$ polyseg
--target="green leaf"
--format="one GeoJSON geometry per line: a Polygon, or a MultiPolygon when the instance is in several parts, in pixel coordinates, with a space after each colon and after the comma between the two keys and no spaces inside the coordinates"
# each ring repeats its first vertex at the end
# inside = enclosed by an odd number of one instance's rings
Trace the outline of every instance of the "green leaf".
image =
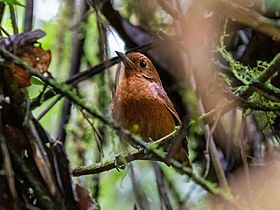
{"type": "Polygon", "coordinates": [[[16,5],[24,7],[26,6],[22,4],[17,0],[0,0],[0,2],[9,4],[14,5],[16,5]]]}
{"type": "Polygon", "coordinates": [[[45,85],[41,80],[37,78],[32,76],[31,79],[31,83],[34,85],[41,85],[41,86],[45,85]]]}

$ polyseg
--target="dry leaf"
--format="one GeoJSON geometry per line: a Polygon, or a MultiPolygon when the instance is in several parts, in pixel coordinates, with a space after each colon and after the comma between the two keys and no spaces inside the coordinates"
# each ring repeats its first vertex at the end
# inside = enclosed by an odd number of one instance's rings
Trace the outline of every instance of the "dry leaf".
{"type": "MultiPolygon", "coordinates": [[[[16,54],[18,56],[28,63],[27,64],[34,68],[39,70],[41,73],[49,71],[48,70],[48,68],[51,61],[51,54],[50,50],[44,50],[40,47],[36,47],[32,45],[30,45],[17,49],[16,54]]],[[[27,87],[31,85],[30,80],[31,74],[29,73],[22,67],[13,63],[11,65],[11,72],[16,83],[21,87],[27,87]]]]}
{"type": "Polygon", "coordinates": [[[81,185],[76,184],[76,191],[79,199],[80,209],[81,210],[100,210],[100,208],[98,204],[95,200],[90,198],[89,193],[87,190],[80,186],[81,185]]]}
{"type": "Polygon", "coordinates": [[[53,175],[52,176],[51,170],[52,172],[50,164],[47,158],[46,159],[46,154],[43,153],[45,152],[41,150],[39,145],[34,142],[32,142],[32,146],[33,152],[34,160],[37,166],[40,173],[47,185],[50,190],[51,194],[54,195],[56,194],[56,186],[53,175]]]}

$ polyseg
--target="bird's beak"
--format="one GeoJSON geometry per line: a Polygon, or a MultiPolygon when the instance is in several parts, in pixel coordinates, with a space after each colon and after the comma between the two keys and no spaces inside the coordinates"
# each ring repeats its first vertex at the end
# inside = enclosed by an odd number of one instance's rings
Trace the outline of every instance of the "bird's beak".
{"type": "Polygon", "coordinates": [[[115,51],[115,52],[123,63],[126,65],[131,66],[135,65],[134,64],[124,53],[117,51],[115,51]]]}

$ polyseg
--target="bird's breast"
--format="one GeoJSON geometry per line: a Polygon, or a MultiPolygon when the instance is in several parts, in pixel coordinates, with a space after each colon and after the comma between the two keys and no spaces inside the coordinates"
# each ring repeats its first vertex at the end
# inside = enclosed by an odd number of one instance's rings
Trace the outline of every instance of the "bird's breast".
{"type": "Polygon", "coordinates": [[[156,85],[160,85],[154,82],[144,81],[140,79],[136,79],[132,81],[121,81],[117,89],[116,94],[116,98],[114,102],[113,113],[114,118],[120,122],[123,127],[131,131],[136,134],[139,134],[145,139],[151,138],[155,140],[160,138],[166,135],[172,131],[175,127],[175,122],[171,112],[167,109],[165,105],[159,97],[156,86],[156,85]]]}

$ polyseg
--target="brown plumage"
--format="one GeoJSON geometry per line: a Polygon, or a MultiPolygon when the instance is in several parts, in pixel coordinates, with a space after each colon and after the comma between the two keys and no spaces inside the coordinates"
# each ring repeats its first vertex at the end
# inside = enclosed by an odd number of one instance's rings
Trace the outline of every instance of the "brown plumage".
{"type": "MultiPolygon", "coordinates": [[[[134,52],[125,55],[119,52],[116,52],[125,65],[124,73],[117,88],[115,96],[113,100],[112,114],[114,119],[119,122],[126,129],[130,130],[132,133],[140,135],[143,139],[147,141],[150,139],[157,140],[173,131],[176,125],[182,124],[181,123],[180,119],[171,101],[168,97],[163,87],[156,69],[150,60],[144,55],[140,53],[134,52]]],[[[176,159],[189,165],[188,153],[181,146],[174,156],[176,159]]]]}

